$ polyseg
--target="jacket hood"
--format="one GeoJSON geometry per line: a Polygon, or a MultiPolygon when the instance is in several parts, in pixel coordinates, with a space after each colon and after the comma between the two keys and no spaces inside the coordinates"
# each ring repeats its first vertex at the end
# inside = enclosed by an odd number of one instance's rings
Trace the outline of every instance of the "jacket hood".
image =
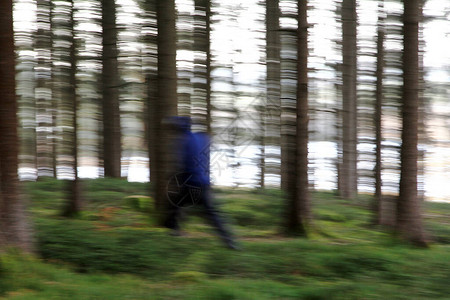
{"type": "Polygon", "coordinates": [[[168,117],[164,122],[164,123],[179,129],[184,132],[189,132],[191,129],[191,121],[190,117],[182,116],[170,116],[172,117],[168,117]]]}

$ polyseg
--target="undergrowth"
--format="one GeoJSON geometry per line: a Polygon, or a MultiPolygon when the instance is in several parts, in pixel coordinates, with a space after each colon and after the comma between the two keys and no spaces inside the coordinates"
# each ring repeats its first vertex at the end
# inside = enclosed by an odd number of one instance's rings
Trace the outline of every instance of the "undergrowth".
{"type": "Polygon", "coordinates": [[[372,215],[369,209],[370,198],[356,204],[336,198],[332,193],[320,192],[313,193],[314,224],[310,227],[308,239],[288,238],[280,234],[280,226],[284,208],[283,194],[278,190],[259,190],[217,189],[214,194],[222,212],[243,247],[243,252],[225,249],[208,224],[201,217],[201,209],[189,210],[182,226],[188,235],[180,237],[169,236],[167,230],[155,226],[152,218],[151,199],[148,195],[149,186],[143,183],[130,183],[120,180],[99,179],[85,181],[85,210],[77,219],[60,218],[60,209],[64,203],[66,182],[51,180],[27,183],[25,189],[30,198],[38,252],[37,256],[27,256],[11,250],[3,255],[0,261],[0,293],[7,299],[276,299],[447,299],[450,292],[450,245],[449,204],[426,203],[424,211],[427,232],[435,239],[429,249],[418,249],[398,241],[384,228],[371,226],[372,215]]]}

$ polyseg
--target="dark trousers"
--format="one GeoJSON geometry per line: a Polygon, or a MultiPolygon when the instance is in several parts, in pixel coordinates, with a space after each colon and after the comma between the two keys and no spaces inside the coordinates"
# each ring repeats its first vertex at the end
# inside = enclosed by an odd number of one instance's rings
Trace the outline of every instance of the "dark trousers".
{"type": "Polygon", "coordinates": [[[231,235],[227,229],[216,208],[212,200],[210,188],[209,186],[205,186],[200,189],[187,187],[180,193],[175,201],[169,201],[167,219],[166,217],[165,226],[171,229],[178,231],[180,228],[179,223],[181,214],[181,210],[185,207],[195,205],[200,205],[204,208],[204,212],[207,219],[213,226],[223,241],[228,244],[232,239],[231,235]]]}

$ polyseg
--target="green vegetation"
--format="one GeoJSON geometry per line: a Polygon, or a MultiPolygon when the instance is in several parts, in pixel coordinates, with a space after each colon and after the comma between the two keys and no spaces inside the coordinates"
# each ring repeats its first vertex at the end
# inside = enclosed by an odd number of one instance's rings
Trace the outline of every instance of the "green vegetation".
{"type": "Polygon", "coordinates": [[[365,196],[358,206],[339,199],[331,193],[318,192],[313,194],[315,220],[308,239],[285,238],[278,233],[283,209],[282,194],[276,190],[257,191],[249,190],[217,189],[215,195],[245,250],[235,252],[224,248],[206,223],[199,217],[200,211],[192,209],[184,223],[187,235],[182,237],[169,236],[166,230],[153,225],[146,184],[101,179],[85,181],[84,185],[87,190],[85,211],[79,218],[68,220],[59,216],[64,197],[64,182],[51,180],[27,183],[25,189],[32,203],[32,215],[34,220],[39,258],[22,255],[12,250],[1,256],[0,264],[0,299],[267,299],[447,299],[450,292],[450,204],[427,203],[425,211],[427,229],[436,241],[429,249],[418,249],[399,242],[385,230],[371,226],[371,214],[367,207],[370,199],[365,196]]]}

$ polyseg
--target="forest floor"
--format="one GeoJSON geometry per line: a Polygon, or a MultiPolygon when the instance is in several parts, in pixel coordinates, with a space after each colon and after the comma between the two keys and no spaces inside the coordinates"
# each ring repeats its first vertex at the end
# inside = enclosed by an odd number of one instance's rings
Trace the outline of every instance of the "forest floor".
{"type": "Polygon", "coordinates": [[[215,196],[243,247],[243,251],[234,251],[224,247],[197,210],[191,210],[183,225],[187,236],[171,237],[166,229],[156,227],[151,216],[151,203],[146,184],[104,179],[84,181],[86,205],[83,214],[75,219],[66,219],[59,216],[64,203],[64,181],[48,180],[25,183],[25,193],[31,201],[31,212],[36,239],[37,256],[24,255],[12,250],[2,255],[0,262],[0,299],[228,299],[450,299],[450,203],[424,203],[426,229],[433,241],[428,249],[417,248],[397,240],[384,228],[371,226],[370,197],[362,195],[358,201],[351,203],[326,192],[313,192],[313,205],[314,223],[310,229],[308,238],[288,238],[279,234],[283,208],[282,194],[277,190],[215,189],[215,196]]]}

